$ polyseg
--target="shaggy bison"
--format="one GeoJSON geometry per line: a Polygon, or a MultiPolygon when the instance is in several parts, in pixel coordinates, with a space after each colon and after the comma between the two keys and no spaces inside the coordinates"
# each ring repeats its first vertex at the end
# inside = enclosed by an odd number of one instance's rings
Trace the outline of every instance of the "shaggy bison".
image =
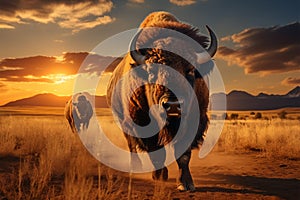
{"type": "MultiPolygon", "coordinates": [[[[130,45],[130,51],[117,65],[113,73],[108,86],[107,93],[108,104],[112,107],[120,123],[124,127],[123,131],[128,143],[131,154],[141,151],[148,152],[151,161],[156,170],[152,174],[153,179],[167,180],[168,176],[168,171],[164,164],[166,157],[166,153],[150,154],[158,150],[164,149],[165,145],[171,142],[176,135],[182,120],[185,120],[182,108],[189,105],[193,100],[187,100],[181,101],[180,97],[176,96],[169,88],[161,84],[163,82],[169,82],[174,80],[177,88],[181,89],[181,83],[176,83],[177,76],[159,65],[167,65],[183,76],[195,94],[199,112],[200,120],[196,124],[196,129],[195,133],[190,133],[189,126],[195,126],[192,122],[186,126],[185,135],[194,134],[192,141],[186,144],[178,141],[173,141],[174,150],[176,159],[179,169],[178,190],[195,190],[193,180],[189,168],[189,164],[191,156],[191,149],[198,148],[202,144],[204,133],[208,126],[208,121],[207,112],[209,100],[209,90],[203,77],[212,70],[214,64],[211,59],[217,51],[217,38],[211,29],[207,27],[210,37],[210,43],[207,37],[200,34],[198,29],[190,25],[180,21],[170,13],[164,12],[154,12],[146,17],[140,26],[140,30],[133,38],[130,45]],[[135,130],[133,123],[141,127],[144,127],[153,122],[157,124],[161,124],[161,119],[160,115],[155,115],[149,110],[154,105],[158,105],[166,119],[166,121],[161,129],[153,135],[145,136],[143,132],[135,130]],[[179,38],[175,38],[167,32],[160,33],[161,29],[166,29],[178,32],[190,38],[207,51],[202,52],[197,52],[189,42],[179,38]],[[129,93],[130,88],[140,80],[138,79],[149,80],[148,84],[144,84],[133,91],[129,93]],[[127,78],[122,78],[126,73],[138,67],[141,67],[138,73],[131,77],[127,78]],[[165,49],[170,47],[188,57],[189,62],[181,56],[165,49]],[[179,155],[178,150],[182,144],[188,145],[183,153],[179,155]],[[149,44],[150,48],[139,49],[139,44],[149,44]],[[204,65],[203,60],[204,55],[210,55],[204,65]],[[115,93],[115,88],[119,84],[121,89],[115,93]],[[125,102],[126,95],[130,94],[129,100],[125,102]],[[150,27],[154,27],[159,29],[154,29],[146,30],[150,27]]],[[[186,109],[185,113],[190,113],[194,111],[186,109]]],[[[183,141],[185,136],[179,140],[183,141]]]]}
{"type": "Polygon", "coordinates": [[[93,114],[93,110],[91,104],[84,95],[80,95],[76,98],[72,98],[66,103],[65,110],[65,116],[68,121],[72,131],[75,133],[87,129],[89,125],[89,122],[93,114]]]}

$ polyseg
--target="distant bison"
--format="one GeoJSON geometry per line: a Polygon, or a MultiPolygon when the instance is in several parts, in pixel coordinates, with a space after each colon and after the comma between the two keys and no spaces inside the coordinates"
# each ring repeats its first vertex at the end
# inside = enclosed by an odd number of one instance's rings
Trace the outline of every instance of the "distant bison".
{"type": "Polygon", "coordinates": [[[75,133],[77,133],[88,128],[89,124],[89,122],[93,114],[93,110],[91,104],[84,95],[79,95],[76,99],[71,98],[66,104],[65,109],[65,116],[68,121],[72,131],[75,133]]]}
{"type": "MultiPolygon", "coordinates": [[[[127,140],[130,152],[135,153],[139,150],[148,152],[151,160],[156,170],[152,175],[153,179],[161,179],[166,180],[168,177],[168,172],[165,166],[166,152],[159,155],[154,155],[149,153],[160,150],[174,138],[178,131],[182,116],[181,109],[184,104],[186,107],[196,100],[190,100],[183,102],[169,89],[163,85],[157,83],[157,81],[163,82],[167,76],[172,77],[167,80],[174,80],[178,79],[178,75],[172,75],[170,71],[158,67],[154,64],[166,65],[177,71],[186,80],[193,90],[196,95],[197,106],[199,106],[200,114],[200,123],[197,122],[196,135],[183,154],[178,155],[179,144],[174,142],[174,149],[180,174],[178,180],[179,184],[177,188],[180,190],[195,190],[193,180],[189,168],[189,164],[191,156],[191,150],[198,147],[203,141],[204,133],[208,126],[208,121],[207,112],[209,100],[209,91],[204,78],[205,75],[210,73],[214,65],[213,61],[209,58],[214,56],[217,50],[217,38],[211,29],[207,26],[210,36],[210,44],[208,44],[208,38],[200,34],[198,29],[188,24],[181,22],[171,14],[166,12],[156,12],[147,16],[142,23],[138,32],[133,38],[130,45],[130,52],[118,63],[113,73],[107,89],[107,94],[108,104],[114,109],[114,113],[118,115],[120,123],[128,127],[124,133],[127,140]],[[161,120],[160,115],[151,116],[150,108],[154,105],[158,105],[167,115],[165,126],[157,133],[148,137],[140,137],[144,133],[135,131],[134,128],[129,128],[132,121],[141,127],[143,127],[151,123],[151,119],[154,119],[158,125],[161,120]],[[191,45],[185,40],[168,35],[161,29],[166,29],[178,32],[190,38],[199,45],[206,49],[206,52],[196,52],[193,45],[191,45]],[[138,79],[151,80],[151,82],[134,90],[129,99],[129,103],[125,101],[132,85],[137,85],[138,79]],[[189,57],[193,64],[176,54],[166,50],[166,48],[176,49],[189,57]],[[142,65],[140,73],[128,78],[123,78],[126,73],[142,65]],[[137,47],[141,44],[148,44],[152,48],[140,49],[137,47]],[[118,84],[121,84],[121,88],[116,95],[114,90],[118,84]],[[149,27],[155,27],[160,29],[149,30],[143,29],[149,27]],[[203,57],[208,58],[205,62],[209,64],[203,65],[203,57]]],[[[184,135],[193,134],[189,132],[189,127],[187,126],[184,135]]],[[[180,89],[182,84],[177,82],[176,87],[180,89]]],[[[195,110],[187,110],[187,114],[195,110]]],[[[190,127],[195,124],[189,124],[190,127]]]]}

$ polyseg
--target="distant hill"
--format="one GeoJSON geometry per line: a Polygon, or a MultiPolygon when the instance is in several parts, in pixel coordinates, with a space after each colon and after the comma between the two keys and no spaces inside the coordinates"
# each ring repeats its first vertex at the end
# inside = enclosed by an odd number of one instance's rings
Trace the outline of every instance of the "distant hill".
{"type": "Polygon", "coordinates": [[[67,101],[68,101],[70,97],[68,96],[57,96],[53,94],[47,93],[43,94],[38,94],[34,96],[10,102],[2,106],[42,106],[59,107],[64,106],[67,101]]]}
{"type": "MultiPolygon", "coordinates": [[[[244,91],[238,91],[236,90],[232,91],[228,94],[221,93],[213,94],[211,98],[212,103],[218,105],[218,99],[223,99],[226,95],[227,103],[227,110],[270,110],[283,108],[288,107],[300,107],[300,87],[298,86],[284,95],[278,95],[261,93],[256,96],[250,94],[244,91]]],[[[213,108],[217,110],[222,108],[215,107],[213,108]]]]}
{"type": "MultiPolygon", "coordinates": [[[[225,97],[227,100],[227,110],[270,110],[283,108],[288,107],[300,107],[300,87],[298,86],[284,95],[278,95],[261,93],[256,96],[250,94],[244,91],[233,90],[229,94],[219,93],[214,94],[210,97],[215,110],[222,109],[218,107],[218,101],[223,100],[225,97]]],[[[31,97],[18,100],[10,102],[2,106],[41,106],[60,107],[64,107],[66,102],[70,99],[70,96],[57,96],[53,94],[45,93],[47,94],[39,94],[31,97]]],[[[106,108],[108,107],[105,96],[95,96],[95,106],[98,108],[106,108]]]]}
{"type": "Polygon", "coordinates": [[[286,94],[286,96],[291,97],[300,97],[300,86],[298,86],[286,94]]]}
{"type": "MultiPolygon", "coordinates": [[[[14,101],[8,103],[2,106],[39,106],[58,107],[64,107],[66,103],[71,97],[72,96],[57,96],[53,94],[47,93],[43,94],[38,94],[34,96],[27,98],[21,99],[14,101]]],[[[102,108],[108,107],[107,103],[106,102],[106,97],[104,96],[96,96],[95,99],[95,106],[98,107],[104,107],[102,108]]]]}

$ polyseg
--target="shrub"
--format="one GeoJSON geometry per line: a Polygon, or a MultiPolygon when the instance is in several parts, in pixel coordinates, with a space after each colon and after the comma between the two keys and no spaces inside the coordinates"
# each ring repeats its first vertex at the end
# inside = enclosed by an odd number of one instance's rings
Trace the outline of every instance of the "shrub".
{"type": "MultiPolygon", "coordinates": [[[[221,117],[223,119],[228,120],[228,118],[229,118],[227,113],[223,113],[221,117]]],[[[299,118],[300,120],[300,117],[299,118]]]]}
{"type": "Polygon", "coordinates": [[[238,115],[239,116],[237,113],[233,113],[230,115],[230,119],[238,119],[238,115]]]}
{"type": "Polygon", "coordinates": [[[262,114],[259,112],[256,113],[254,118],[257,119],[261,119],[262,118],[262,114]]]}
{"type": "Polygon", "coordinates": [[[287,112],[283,110],[284,111],[282,111],[279,113],[278,114],[279,118],[282,119],[286,119],[287,112]]]}
{"type": "Polygon", "coordinates": [[[217,115],[213,114],[211,114],[210,119],[212,120],[216,120],[217,119],[217,115]]]}

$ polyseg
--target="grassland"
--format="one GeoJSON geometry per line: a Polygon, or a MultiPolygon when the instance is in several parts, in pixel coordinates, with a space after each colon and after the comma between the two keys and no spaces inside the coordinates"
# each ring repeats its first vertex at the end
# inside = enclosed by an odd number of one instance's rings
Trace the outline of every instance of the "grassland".
{"type": "MultiPolygon", "coordinates": [[[[179,194],[173,192],[170,187],[174,188],[175,182],[170,183],[152,182],[147,183],[145,188],[140,188],[144,181],[132,180],[129,174],[117,172],[103,165],[93,158],[82,145],[78,136],[72,133],[66,121],[62,115],[63,108],[1,108],[0,115],[0,199],[128,199],[176,199],[179,194]]],[[[287,160],[299,163],[300,159],[300,128],[299,123],[300,109],[288,109],[286,119],[280,119],[278,114],[283,110],[261,112],[263,117],[255,120],[250,112],[238,112],[239,118],[232,120],[226,120],[221,136],[213,151],[232,155],[254,153],[258,156],[271,160],[287,160]]],[[[112,122],[107,109],[97,110],[98,117],[106,120],[105,129],[115,133],[119,131],[116,126],[111,126],[112,122]]],[[[186,194],[185,199],[198,199],[197,195],[186,194]]],[[[206,194],[201,192],[202,196],[206,194]]]]}

